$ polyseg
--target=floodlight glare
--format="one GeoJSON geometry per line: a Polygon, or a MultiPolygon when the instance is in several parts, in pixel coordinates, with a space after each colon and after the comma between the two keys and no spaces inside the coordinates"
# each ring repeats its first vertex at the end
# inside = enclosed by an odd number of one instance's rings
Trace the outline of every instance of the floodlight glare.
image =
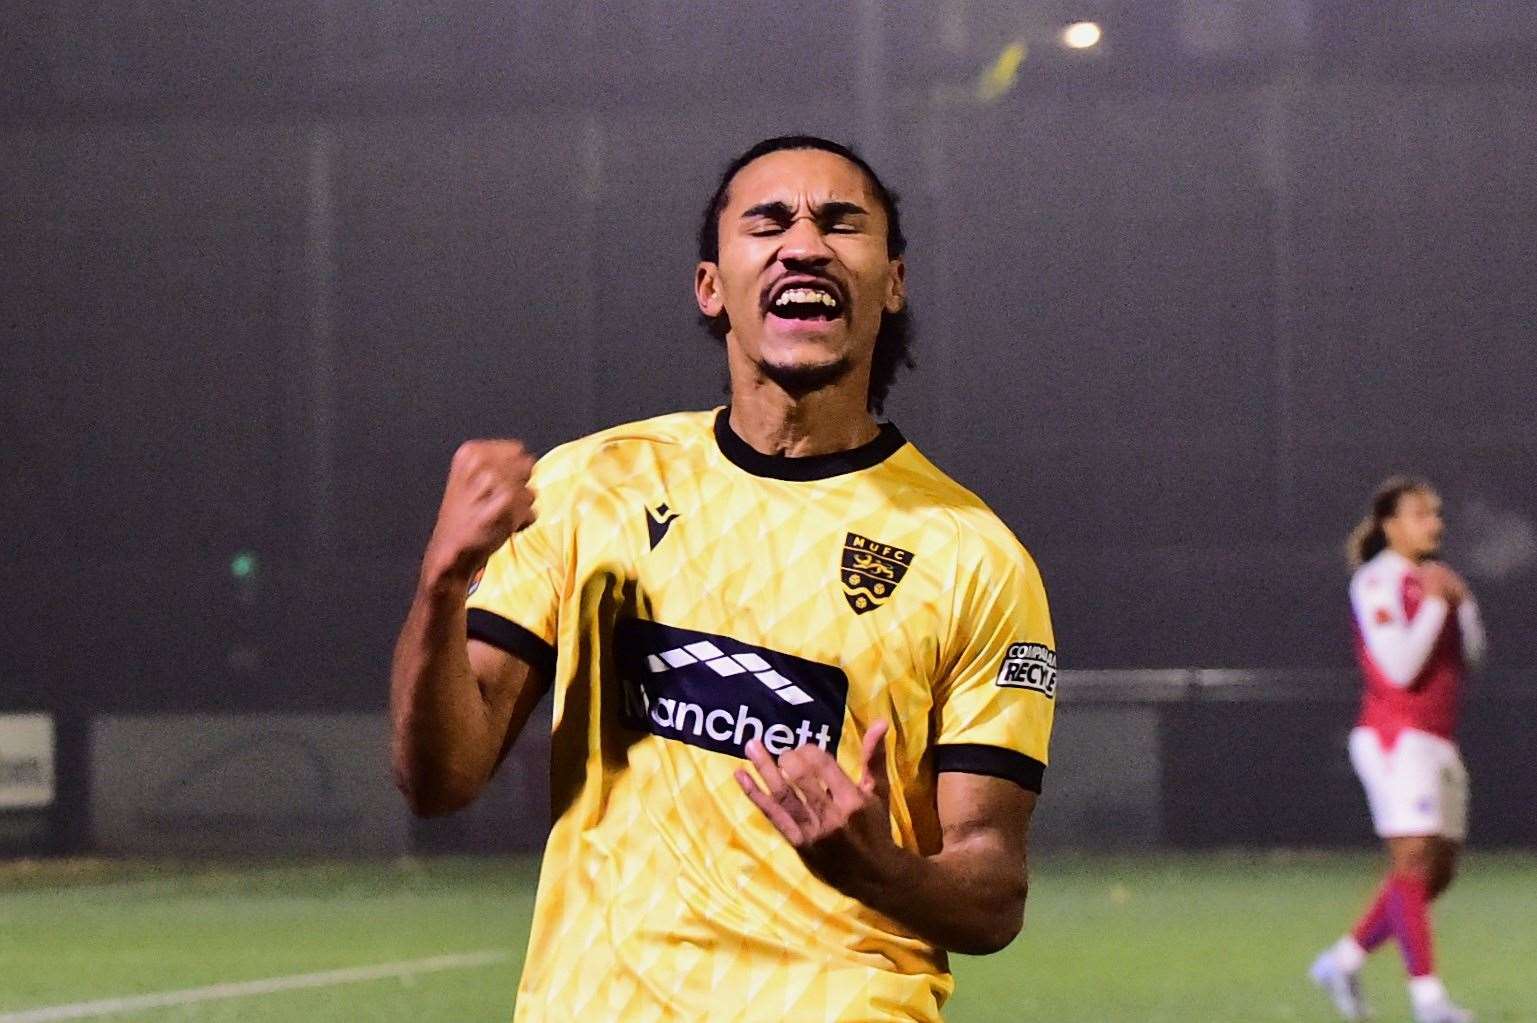
{"type": "Polygon", "coordinates": [[[1097,23],[1090,21],[1083,21],[1070,24],[1064,30],[1062,36],[1063,44],[1069,48],[1076,49],[1089,49],[1098,45],[1102,37],[1102,29],[1097,23]]]}

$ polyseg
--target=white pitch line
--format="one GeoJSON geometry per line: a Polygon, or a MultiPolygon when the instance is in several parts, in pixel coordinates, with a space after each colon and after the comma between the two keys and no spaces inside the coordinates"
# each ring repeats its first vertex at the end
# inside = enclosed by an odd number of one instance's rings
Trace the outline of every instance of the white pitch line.
{"type": "Polygon", "coordinates": [[[55,1021],[91,1018],[139,1010],[175,1006],[206,1001],[264,995],[284,991],[341,985],[448,970],[479,967],[510,959],[510,953],[499,949],[328,971],[284,976],[246,982],[226,983],[138,996],[99,1000],[40,1008],[0,1015],[0,1023],[51,1023],[55,1021]]]}

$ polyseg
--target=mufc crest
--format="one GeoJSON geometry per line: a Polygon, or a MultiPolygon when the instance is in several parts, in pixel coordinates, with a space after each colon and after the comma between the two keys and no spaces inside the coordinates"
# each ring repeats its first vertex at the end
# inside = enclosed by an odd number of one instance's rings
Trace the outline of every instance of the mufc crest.
{"type": "Polygon", "coordinates": [[[840,581],[844,595],[850,607],[858,614],[863,614],[882,606],[890,597],[912,563],[912,552],[873,540],[850,531],[846,536],[840,567],[840,581]]]}

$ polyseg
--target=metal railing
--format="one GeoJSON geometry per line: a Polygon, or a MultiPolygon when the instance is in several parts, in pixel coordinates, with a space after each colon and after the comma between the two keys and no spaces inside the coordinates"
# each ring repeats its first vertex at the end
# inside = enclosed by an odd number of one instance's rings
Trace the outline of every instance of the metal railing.
{"type": "MultiPolygon", "coordinates": [[[[1237,669],[1187,668],[1179,669],[1092,669],[1063,671],[1056,691],[1062,703],[1161,703],[1211,701],[1310,702],[1353,702],[1359,699],[1361,683],[1358,673],[1350,669],[1237,669]]],[[[1537,698],[1537,668],[1523,670],[1502,669],[1476,674],[1468,686],[1465,698],[1472,703],[1517,696],[1537,698]]]]}

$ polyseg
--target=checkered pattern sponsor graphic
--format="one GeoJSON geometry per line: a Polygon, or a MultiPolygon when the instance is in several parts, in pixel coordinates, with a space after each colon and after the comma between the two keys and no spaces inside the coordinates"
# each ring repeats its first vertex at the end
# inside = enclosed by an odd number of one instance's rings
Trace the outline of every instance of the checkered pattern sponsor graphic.
{"type": "Polygon", "coordinates": [[[659,673],[699,662],[723,678],[749,673],[786,703],[797,705],[811,702],[813,698],[788,678],[776,671],[758,654],[747,652],[734,656],[725,654],[709,641],[700,641],[684,647],[678,647],[647,656],[647,665],[652,673],[659,673]]]}

